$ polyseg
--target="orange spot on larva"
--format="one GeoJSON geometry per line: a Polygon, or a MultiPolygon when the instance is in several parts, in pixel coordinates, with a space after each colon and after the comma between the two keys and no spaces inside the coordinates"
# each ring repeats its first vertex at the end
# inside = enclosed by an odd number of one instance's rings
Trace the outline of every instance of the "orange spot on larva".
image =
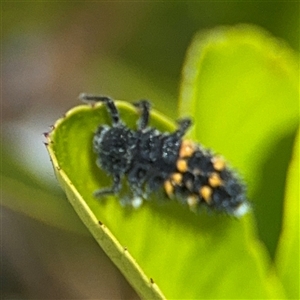
{"type": "Polygon", "coordinates": [[[182,183],[182,179],[183,177],[181,173],[173,173],[171,176],[172,183],[178,185],[180,185],[182,183]]]}
{"type": "Polygon", "coordinates": [[[188,165],[186,160],[184,159],[181,159],[177,160],[176,166],[178,171],[182,173],[186,172],[188,169],[188,165]]]}
{"type": "Polygon", "coordinates": [[[206,203],[210,204],[211,200],[212,191],[211,187],[207,186],[202,186],[204,187],[201,187],[199,192],[200,196],[204,199],[206,203]]]}
{"type": "Polygon", "coordinates": [[[223,171],[221,170],[225,169],[226,163],[224,159],[222,159],[224,158],[220,156],[216,156],[212,158],[212,161],[214,169],[218,171],[223,171]]]}
{"type": "Polygon", "coordinates": [[[171,198],[173,196],[174,188],[172,184],[169,180],[168,180],[164,182],[164,189],[165,191],[168,196],[169,197],[171,198]]]}
{"type": "Polygon", "coordinates": [[[223,184],[223,183],[222,179],[221,179],[219,174],[214,172],[214,173],[211,174],[208,180],[209,183],[211,187],[217,187],[223,184]]]}
{"type": "Polygon", "coordinates": [[[191,157],[192,155],[195,151],[195,146],[194,142],[193,142],[189,140],[184,140],[181,145],[179,153],[179,157],[191,157]]]}

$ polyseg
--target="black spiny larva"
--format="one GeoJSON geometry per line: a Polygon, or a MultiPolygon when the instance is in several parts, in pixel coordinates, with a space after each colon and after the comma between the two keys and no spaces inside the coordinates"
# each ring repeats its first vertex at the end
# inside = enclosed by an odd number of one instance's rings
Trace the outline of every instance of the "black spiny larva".
{"type": "Polygon", "coordinates": [[[135,207],[139,207],[149,194],[162,187],[169,198],[174,198],[188,205],[193,210],[197,210],[200,206],[205,206],[213,210],[225,213],[239,217],[246,213],[249,207],[245,194],[245,187],[238,177],[227,165],[224,159],[190,140],[183,139],[186,132],[191,125],[191,120],[187,118],[178,121],[178,129],[171,133],[163,133],[156,129],[148,126],[149,120],[150,103],[145,99],[133,104],[140,113],[136,130],[129,129],[122,121],[113,100],[109,97],[81,94],[80,99],[85,102],[101,102],[105,104],[112,119],[112,125],[103,125],[99,126],[94,136],[93,143],[94,150],[97,155],[97,165],[113,177],[113,186],[95,191],[95,196],[99,197],[106,194],[116,194],[121,190],[122,179],[125,175],[132,193],[131,204],[135,207]]]}

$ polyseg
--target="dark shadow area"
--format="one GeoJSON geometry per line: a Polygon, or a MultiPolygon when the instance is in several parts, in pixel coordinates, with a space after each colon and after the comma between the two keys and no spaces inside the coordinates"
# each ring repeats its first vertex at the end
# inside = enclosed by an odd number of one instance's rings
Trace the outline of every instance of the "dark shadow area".
{"type": "Polygon", "coordinates": [[[296,134],[296,130],[293,130],[285,136],[274,145],[265,162],[263,169],[261,170],[262,174],[260,182],[261,184],[254,194],[253,198],[255,201],[254,206],[254,212],[257,222],[259,236],[266,246],[273,260],[275,253],[282,226],[283,210],[283,203],[285,194],[286,178],[290,160],[292,156],[293,146],[296,134]]]}

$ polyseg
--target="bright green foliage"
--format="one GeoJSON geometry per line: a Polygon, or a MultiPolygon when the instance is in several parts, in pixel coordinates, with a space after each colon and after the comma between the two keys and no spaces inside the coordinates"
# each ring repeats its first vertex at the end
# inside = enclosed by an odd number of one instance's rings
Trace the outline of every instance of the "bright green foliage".
{"type": "Polygon", "coordinates": [[[286,289],[286,293],[290,299],[295,299],[299,298],[299,131],[294,149],[292,160],[291,160],[288,172],[285,197],[283,223],[282,230],[278,247],[276,259],[276,266],[279,276],[283,283],[286,289]]]}
{"type": "MultiPolygon", "coordinates": [[[[273,154],[278,152],[274,149],[281,140],[295,131],[298,119],[297,107],[298,91],[295,77],[296,73],[293,58],[287,49],[254,28],[237,28],[228,30],[223,28],[196,38],[190,49],[185,67],[181,92],[180,113],[193,117],[195,124],[192,134],[193,138],[223,154],[241,171],[249,185],[249,196],[255,203],[253,212],[239,220],[220,215],[195,214],[174,201],[159,201],[162,195],[153,195],[152,200],[137,210],[121,207],[118,197],[110,196],[100,200],[93,197],[93,190],[111,185],[111,179],[95,165],[96,157],[92,150],[92,137],[98,125],[110,123],[110,119],[103,105],[77,107],[68,112],[64,118],[57,121],[55,128],[50,134],[48,149],[58,178],[75,210],[104,250],[120,269],[142,298],[149,299],[188,299],[243,299],[285,298],[284,287],[288,296],[295,296],[294,285],[285,286],[289,279],[285,267],[296,261],[286,262],[288,258],[281,254],[278,261],[283,288],[273,267],[272,259],[256,235],[255,215],[260,220],[259,231],[271,254],[278,239],[278,231],[270,232],[270,241],[264,235],[264,228],[273,227],[276,222],[280,225],[281,210],[273,212],[273,201],[280,205],[281,199],[269,197],[263,190],[266,182],[281,194],[280,189],[287,174],[272,175],[273,168],[264,167],[267,162],[280,163],[277,156],[277,162],[271,160],[273,154]],[[271,225],[262,221],[262,211],[271,225]],[[259,197],[261,191],[265,199],[259,197]]],[[[123,119],[130,127],[134,127],[138,116],[132,106],[123,102],[117,102],[123,119]]],[[[176,126],[154,111],[151,115],[152,125],[167,131],[173,130],[176,126]]],[[[283,147],[281,155],[291,152],[291,148],[283,147]]],[[[289,247],[290,253],[295,253],[296,242],[289,247]]],[[[281,253],[285,251],[284,240],[281,240],[281,253]]],[[[286,235],[297,233],[285,231],[286,235]]]]}
{"type": "Polygon", "coordinates": [[[250,200],[254,202],[259,233],[273,258],[281,228],[282,209],[287,168],[291,156],[293,142],[299,121],[299,72],[297,56],[282,42],[275,39],[258,28],[244,25],[230,28],[222,27],[214,31],[210,31],[197,35],[189,49],[183,72],[183,77],[180,96],[180,115],[192,115],[194,119],[194,129],[191,136],[198,141],[224,155],[242,174],[248,184],[250,200]]]}

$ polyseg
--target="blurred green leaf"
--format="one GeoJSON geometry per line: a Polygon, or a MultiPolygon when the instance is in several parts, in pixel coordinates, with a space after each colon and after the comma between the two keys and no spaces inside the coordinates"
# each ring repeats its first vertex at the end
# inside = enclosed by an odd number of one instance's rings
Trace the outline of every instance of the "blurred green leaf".
{"type": "MultiPolygon", "coordinates": [[[[238,221],[221,215],[195,215],[174,201],[163,203],[157,200],[162,196],[158,194],[136,211],[121,206],[118,198],[110,196],[97,201],[91,194],[100,187],[111,186],[111,179],[95,165],[96,157],[92,150],[92,141],[95,130],[101,124],[110,124],[110,118],[102,104],[93,106],[79,106],[68,112],[65,117],[57,122],[49,137],[49,150],[57,176],[75,210],[101,246],[140,295],[144,298],[235,298],[285,298],[276,273],[269,272],[271,260],[256,236],[254,217],[250,214],[238,221]]],[[[257,201],[255,196],[264,177],[259,172],[271,153],[275,144],[294,132],[298,119],[295,101],[298,93],[295,77],[295,59],[289,50],[256,28],[238,27],[228,30],[223,28],[196,38],[188,53],[181,93],[181,115],[194,116],[195,127],[192,133],[193,137],[221,152],[236,166],[241,169],[249,185],[250,198],[257,201]]],[[[116,102],[125,123],[134,128],[138,116],[134,108],[123,102],[116,102]]],[[[163,131],[172,131],[176,127],[164,117],[152,111],[152,125],[163,131]]],[[[285,172],[280,176],[268,174],[278,192],[285,178],[285,172]]],[[[280,225],[281,209],[272,212],[266,217],[280,225]]],[[[280,153],[285,155],[284,166],[289,157],[289,148],[284,146],[280,153]]],[[[277,232],[272,231],[272,242],[277,243],[277,232]]],[[[265,230],[271,225],[263,223],[259,228],[265,230]]],[[[277,205],[283,199],[274,199],[277,205]]]]}
{"type": "Polygon", "coordinates": [[[53,227],[57,227],[66,230],[86,235],[88,232],[78,220],[77,216],[70,208],[69,204],[62,193],[59,193],[55,190],[50,188],[37,179],[37,175],[34,175],[28,170],[14,161],[14,160],[9,154],[8,149],[4,149],[1,145],[1,158],[2,158],[0,179],[1,181],[1,205],[19,213],[25,214],[30,217],[53,227]]]}
{"type": "Polygon", "coordinates": [[[284,209],[284,213],[282,230],[276,255],[276,268],[284,286],[287,294],[290,299],[299,299],[299,131],[294,148],[293,156],[289,167],[287,179],[284,209]]]}
{"type": "MultiPolygon", "coordinates": [[[[25,166],[20,164],[13,156],[14,152],[9,145],[9,141],[6,141],[3,137],[0,146],[0,154],[2,159],[1,170],[1,176],[12,179],[17,182],[21,182],[30,188],[43,190],[44,192],[48,191],[54,192],[48,184],[38,179],[40,179],[37,174],[34,174],[28,170],[25,166]]],[[[57,192],[56,190],[56,194],[58,194],[57,192]]]]}
{"type": "Polygon", "coordinates": [[[241,25],[234,27],[223,27],[198,34],[195,38],[189,49],[183,72],[183,78],[180,96],[180,116],[187,115],[194,117],[194,126],[191,136],[205,145],[211,147],[218,152],[223,154],[233,165],[239,169],[248,184],[249,192],[249,197],[254,203],[254,208],[259,233],[273,258],[281,227],[282,209],[287,167],[292,153],[292,146],[299,119],[299,64],[296,54],[281,41],[277,40],[258,27],[247,25],[241,25]]]}
{"type": "Polygon", "coordinates": [[[105,91],[109,95],[114,95],[114,98],[120,99],[120,97],[125,100],[129,99],[133,101],[136,101],[144,97],[151,100],[152,104],[159,111],[167,113],[169,117],[175,117],[177,112],[176,105],[177,99],[166,89],[159,89],[157,83],[163,80],[159,77],[154,80],[142,69],[135,67],[130,64],[127,64],[118,57],[114,57],[110,55],[108,56],[98,56],[86,66],[87,71],[86,72],[87,76],[85,78],[87,89],[90,93],[96,93],[100,91],[105,91]],[[101,86],[99,86],[99,82],[101,82],[101,86]]]}
{"type": "Polygon", "coordinates": [[[1,175],[0,178],[2,185],[2,198],[1,205],[15,211],[26,215],[41,222],[51,226],[85,235],[89,232],[78,222],[78,219],[72,210],[70,210],[70,206],[64,197],[60,197],[44,191],[38,188],[27,185],[23,182],[1,175]]]}

